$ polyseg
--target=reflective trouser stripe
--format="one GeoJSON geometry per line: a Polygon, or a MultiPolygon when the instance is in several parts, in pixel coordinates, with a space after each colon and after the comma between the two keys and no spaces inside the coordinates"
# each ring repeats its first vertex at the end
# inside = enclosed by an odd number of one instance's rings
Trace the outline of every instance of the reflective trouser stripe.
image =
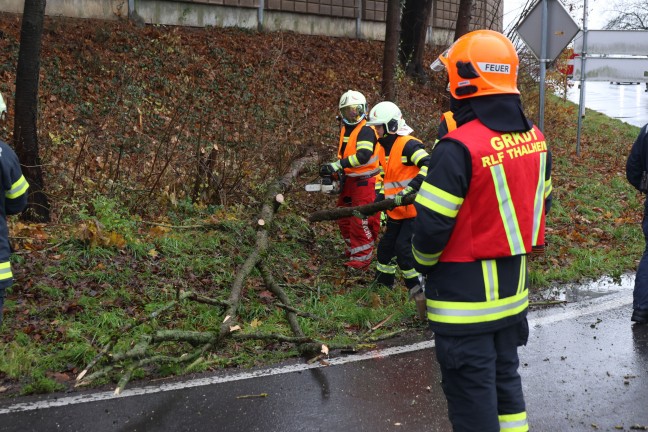
{"type": "Polygon", "coordinates": [[[374,242],[371,242],[364,245],[359,246],[355,248],[350,249],[350,253],[353,255],[357,254],[360,252],[362,252],[373,248],[374,244],[374,242]]]}
{"type": "Polygon", "coordinates": [[[11,269],[10,262],[4,262],[0,263],[0,280],[4,280],[11,279],[13,276],[11,269]]]}
{"type": "Polygon", "coordinates": [[[351,261],[356,261],[360,262],[369,261],[372,259],[373,255],[373,254],[371,251],[370,253],[362,256],[352,256],[348,259],[351,261]]]}
{"type": "Polygon", "coordinates": [[[525,432],[529,430],[526,411],[521,413],[501,415],[498,416],[500,425],[500,432],[525,432]]]}
{"type": "Polygon", "coordinates": [[[407,279],[418,278],[419,274],[415,269],[405,269],[407,270],[401,269],[401,271],[403,275],[403,277],[407,279]]]}
{"type": "Polygon", "coordinates": [[[382,264],[378,261],[377,267],[377,271],[388,274],[392,275],[396,273],[396,265],[390,264],[382,264]]]}

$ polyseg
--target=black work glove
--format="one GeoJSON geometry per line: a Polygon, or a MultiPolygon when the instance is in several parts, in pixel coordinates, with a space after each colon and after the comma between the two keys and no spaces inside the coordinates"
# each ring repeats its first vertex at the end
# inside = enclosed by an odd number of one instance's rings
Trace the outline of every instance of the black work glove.
{"type": "Polygon", "coordinates": [[[331,163],[325,164],[320,167],[320,176],[323,177],[330,176],[337,172],[342,170],[342,167],[340,161],[336,161],[331,163]]]}

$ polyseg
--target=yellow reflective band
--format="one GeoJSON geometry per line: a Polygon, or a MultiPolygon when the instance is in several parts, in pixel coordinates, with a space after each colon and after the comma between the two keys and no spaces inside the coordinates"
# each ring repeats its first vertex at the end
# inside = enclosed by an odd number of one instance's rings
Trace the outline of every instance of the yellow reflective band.
{"type": "Polygon", "coordinates": [[[385,190],[386,189],[390,189],[399,188],[403,189],[408,186],[408,185],[413,179],[412,178],[403,180],[400,181],[384,183],[385,190]]]}
{"type": "Polygon", "coordinates": [[[427,177],[428,171],[428,166],[423,166],[419,171],[418,175],[422,175],[423,177],[427,177]]]}
{"type": "Polygon", "coordinates": [[[352,167],[356,167],[360,165],[360,163],[358,160],[356,155],[355,154],[348,157],[348,160],[351,166],[352,167]]]}
{"type": "Polygon", "coordinates": [[[384,264],[378,263],[376,268],[378,272],[379,271],[383,273],[390,274],[395,274],[396,272],[396,265],[388,264],[384,264]]]}
{"type": "Polygon", "coordinates": [[[402,272],[404,278],[409,279],[415,278],[419,276],[419,273],[414,269],[409,269],[405,270],[401,269],[401,273],[402,272]]]}
{"type": "Polygon", "coordinates": [[[408,162],[408,158],[405,156],[401,156],[401,162],[402,164],[406,164],[408,162]]]}
{"type": "Polygon", "coordinates": [[[520,271],[518,285],[517,293],[519,293],[523,292],[526,288],[526,264],[527,256],[522,254],[521,258],[520,271]]]}
{"type": "Polygon", "coordinates": [[[10,199],[14,199],[24,194],[28,190],[29,185],[24,176],[20,175],[22,176],[14,183],[9,191],[5,192],[5,197],[10,199]]]}
{"type": "Polygon", "coordinates": [[[453,324],[469,324],[489,322],[516,315],[524,311],[528,306],[528,290],[513,296],[493,301],[473,302],[454,302],[431,300],[427,299],[428,313],[428,319],[435,322],[453,324]]]}
{"type": "Polygon", "coordinates": [[[417,251],[412,245],[412,250],[413,256],[418,263],[425,266],[433,266],[437,263],[442,252],[432,254],[428,254],[417,251]]]}
{"type": "Polygon", "coordinates": [[[10,262],[4,262],[0,263],[0,280],[4,280],[11,279],[13,276],[11,269],[10,262]]]}
{"type": "Polygon", "coordinates": [[[451,218],[455,218],[464,200],[464,199],[453,195],[441,189],[426,182],[423,182],[415,200],[419,204],[431,210],[451,218]]]}
{"type": "Polygon", "coordinates": [[[526,252],[524,245],[515,210],[508,185],[507,179],[502,164],[491,166],[491,172],[495,186],[495,189],[499,204],[500,213],[507,237],[510,249],[512,255],[519,255],[526,252]]]}
{"type": "Polygon", "coordinates": [[[532,245],[536,245],[539,237],[539,233],[543,215],[544,203],[545,198],[544,195],[545,187],[546,153],[540,153],[540,167],[539,174],[534,201],[534,209],[532,233],[532,245]]]}
{"type": "Polygon", "coordinates": [[[501,415],[498,416],[500,427],[500,432],[525,432],[529,430],[527,415],[526,411],[521,413],[501,415]]]}
{"type": "Polygon", "coordinates": [[[498,300],[499,296],[499,285],[497,269],[496,262],[495,260],[484,260],[481,262],[485,289],[485,298],[490,301],[498,300]]]}
{"type": "Polygon", "coordinates": [[[551,177],[546,181],[545,186],[545,190],[544,195],[546,199],[551,193],[552,191],[553,190],[551,177]]]}
{"type": "Polygon", "coordinates": [[[428,154],[424,149],[420,149],[416,151],[415,151],[413,155],[411,157],[411,161],[416,165],[418,165],[419,161],[423,158],[428,156],[428,154]]]}
{"type": "Polygon", "coordinates": [[[373,143],[369,141],[361,141],[363,142],[358,142],[356,146],[356,151],[361,150],[366,150],[373,151],[373,143]]]}

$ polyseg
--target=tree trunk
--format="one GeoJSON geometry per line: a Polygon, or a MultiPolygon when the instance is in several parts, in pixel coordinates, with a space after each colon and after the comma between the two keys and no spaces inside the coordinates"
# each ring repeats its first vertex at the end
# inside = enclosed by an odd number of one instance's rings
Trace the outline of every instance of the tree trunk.
{"type": "Polygon", "coordinates": [[[401,64],[405,69],[407,75],[418,79],[424,82],[428,76],[425,73],[426,68],[423,64],[423,56],[425,47],[428,23],[432,8],[433,0],[405,0],[405,4],[401,20],[401,41],[399,55],[399,59],[401,64]]]}
{"type": "Polygon", "coordinates": [[[383,76],[381,92],[384,99],[395,102],[395,71],[398,53],[398,46],[400,38],[400,0],[388,0],[387,9],[385,37],[383,65],[383,76]]]}
{"type": "Polygon", "coordinates": [[[460,0],[459,4],[459,8],[455,30],[454,40],[458,40],[457,39],[470,31],[470,24],[472,16],[472,12],[474,1],[472,0],[460,0]]]}
{"type": "Polygon", "coordinates": [[[47,197],[44,192],[43,175],[39,152],[37,130],[38,96],[41,42],[46,4],[46,0],[28,0],[24,3],[16,81],[15,117],[14,122],[14,146],[22,165],[22,170],[30,186],[27,210],[23,214],[23,219],[31,221],[50,222],[50,207],[47,197]]]}

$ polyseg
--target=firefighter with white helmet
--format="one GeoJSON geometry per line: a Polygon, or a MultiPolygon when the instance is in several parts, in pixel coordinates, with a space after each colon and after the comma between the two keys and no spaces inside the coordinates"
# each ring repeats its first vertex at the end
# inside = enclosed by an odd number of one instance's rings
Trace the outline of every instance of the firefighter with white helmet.
{"type": "MultiPolygon", "coordinates": [[[[339,114],[342,121],[339,138],[337,161],[323,165],[320,169],[320,176],[343,175],[344,181],[337,203],[338,207],[354,207],[372,203],[376,195],[375,189],[376,177],[379,173],[379,164],[375,149],[377,138],[374,129],[366,125],[367,103],[363,94],[357,91],[350,90],[341,95],[339,102],[339,114]]],[[[350,268],[366,270],[371,263],[380,225],[379,214],[364,218],[353,216],[338,219],[339,228],[346,245],[345,255],[349,258],[345,265],[350,268]]]]}
{"type": "Polygon", "coordinates": [[[404,197],[417,192],[427,173],[430,158],[421,141],[410,134],[414,131],[406,123],[399,107],[391,101],[384,101],[373,107],[369,115],[368,125],[374,126],[379,137],[377,152],[379,156],[383,173],[383,187],[375,200],[393,199],[398,206],[386,212],[387,218],[386,229],[378,245],[377,256],[376,283],[393,288],[397,267],[402,274],[411,299],[415,300],[419,317],[425,321],[425,298],[421,284],[420,275],[415,269],[411,246],[412,228],[416,211],[413,204],[401,206],[404,197]]]}
{"type": "MultiPolygon", "coordinates": [[[[0,244],[0,329],[2,325],[2,316],[4,300],[6,289],[12,285],[13,281],[13,275],[11,270],[10,259],[11,248],[9,242],[6,216],[17,214],[23,211],[27,203],[27,190],[29,186],[25,178],[22,174],[18,157],[10,146],[0,139],[0,182],[4,197],[0,202],[0,244]]],[[[0,93],[0,121],[3,121],[6,117],[7,108],[4,99],[0,93]]]]}
{"type": "Polygon", "coordinates": [[[412,247],[417,270],[426,276],[427,317],[435,336],[435,348],[442,375],[442,386],[448,402],[448,412],[454,431],[528,431],[527,415],[519,372],[518,346],[528,343],[528,322],[527,255],[544,246],[545,215],[551,204],[551,155],[542,132],[525,116],[517,87],[518,57],[513,44],[501,33],[489,30],[476,30],[461,37],[430,66],[434,70],[447,72],[457,128],[441,138],[431,155],[428,174],[416,197],[412,247]]]}

